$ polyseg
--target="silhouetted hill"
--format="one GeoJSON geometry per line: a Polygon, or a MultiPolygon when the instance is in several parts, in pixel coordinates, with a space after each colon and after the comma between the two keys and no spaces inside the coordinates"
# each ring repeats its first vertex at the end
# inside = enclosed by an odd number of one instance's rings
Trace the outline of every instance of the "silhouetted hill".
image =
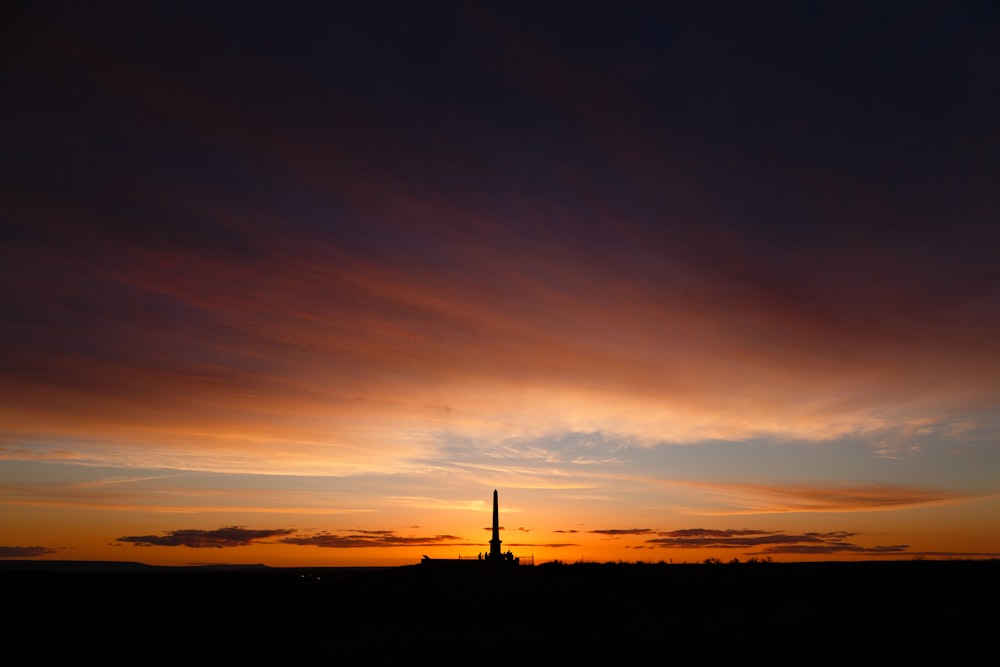
{"type": "Polygon", "coordinates": [[[215,571],[219,572],[238,571],[249,571],[269,569],[265,564],[215,564],[184,566],[156,566],[138,562],[118,561],[37,560],[0,560],[0,572],[23,572],[27,571],[44,572],[94,572],[115,573],[142,572],[149,573],[154,572],[215,571]]]}
{"type": "Polygon", "coordinates": [[[513,568],[428,568],[417,565],[394,568],[270,568],[261,566],[224,568],[162,568],[129,563],[118,569],[104,564],[24,567],[23,563],[0,563],[0,591],[11,616],[6,625],[13,637],[41,642],[84,644],[96,637],[120,637],[153,645],[200,646],[199,657],[261,657],[275,646],[297,645],[313,657],[359,655],[365,651],[440,654],[517,644],[566,658],[585,658],[600,646],[617,646],[619,651],[653,651],[696,644],[711,654],[740,646],[777,649],[789,643],[855,649],[899,657],[916,648],[947,648],[952,663],[991,642],[999,619],[995,604],[1000,578],[1000,561],[934,561],[776,564],[554,564],[513,568]]]}

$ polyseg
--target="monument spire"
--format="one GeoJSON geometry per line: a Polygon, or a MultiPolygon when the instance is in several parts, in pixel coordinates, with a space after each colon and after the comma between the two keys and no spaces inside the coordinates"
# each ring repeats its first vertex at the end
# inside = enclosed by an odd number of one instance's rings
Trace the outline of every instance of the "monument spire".
{"type": "Polygon", "coordinates": [[[495,488],[493,495],[493,509],[492,532],[492,538],[490,541],[490,551],[489,556],[490,560],[496,560],[498,561],[502,559],[501,546],[501,541],[499,537],[498,499],[498,493],[495,488]]]}

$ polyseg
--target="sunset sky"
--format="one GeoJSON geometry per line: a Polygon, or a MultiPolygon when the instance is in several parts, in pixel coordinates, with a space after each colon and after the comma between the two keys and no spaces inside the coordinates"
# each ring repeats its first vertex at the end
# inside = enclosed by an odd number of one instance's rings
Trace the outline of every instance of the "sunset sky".
{"type": "Polygon", "coordinates": [[[259,563],[275,566],[400,565],[489,551],[492,491],[499,490],[502,548],[534,562],[998,558],[1000,549],[1000,11],[989,3],[935,2],[592,3],[588,2],[59,3],[42,0],[10,9],[2,22],[3,144],[0,153],[0,558],[139,561],[150,564],[259,563]]]}

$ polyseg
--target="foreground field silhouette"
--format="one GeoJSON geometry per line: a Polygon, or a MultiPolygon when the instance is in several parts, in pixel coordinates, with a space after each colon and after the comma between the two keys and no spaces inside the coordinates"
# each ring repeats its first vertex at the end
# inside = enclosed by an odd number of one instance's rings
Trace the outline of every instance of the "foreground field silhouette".
{"type": "Polygon", "coordinates": [[[931,647],[949,651],[949,662],[995,641],[1000,561],[898,561],[853,563],[631,564],[552,564],[514,568],[436,569],[417,565],[394,568],[284,568],[248,567],[164,568],[130,564],[0,562],[0,592],[3,596],[8,636],[40,646],[89,646],[96,640],[137,642],[188,650],[197,647],[201,658],[257,656],[281,646],[320,655],[376,653],[448,652],[518,646],[584,658],[597,646],[655,650],[697,645],[710,652],[770,644],[773,651],[788,643],[843,649],[848,646],[903,655],[931,647]]]}

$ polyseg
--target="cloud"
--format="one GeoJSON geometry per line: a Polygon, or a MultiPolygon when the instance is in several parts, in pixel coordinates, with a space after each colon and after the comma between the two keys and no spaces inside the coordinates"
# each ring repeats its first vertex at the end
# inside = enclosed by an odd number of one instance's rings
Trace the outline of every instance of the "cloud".
{"type": "Polygon", "coordinates": [[[398,536],[392,531],[371,531],[357,530],[338,535],[324,532],[308,536],[283,538],[280,542],[286,544],[329,548],[400,547],[450,545],[466,546],[470,544],[461,538],[450,535],[437,535],[426,537],[398,536]]]}
{"type": "MultiPolygon", "coordinates": [[[[72,460],[80,458],[80,453],[69,450],[61,449],[49,451],[42,451],[21,447],[8,447],[0,446],[0,460],[15,460],[26,461],[37,460],[42,461],[51,460],[55,461],[64,460],[72,460]]],[[[5,434],[1,437],[7,437],[5,434]]]]}
{"type": "MultiPolygon", "coordinates": [[[[512,531],[530,532],[530,529],[523,527],[513,528],[509,529],[501,524],[498,528],[501,532],[512,531]]],[[[492,526],[487,527],[483,527],[481,530],[488,532],[492,532],[492,526]]]]}
{"type": "Polygon", "coordinates": [[[663,532],[657,537],[647,540],[646,543],[664,548],[695,549],[745,549],[762,548],[755,553],[772,554],[830,554],[846,552],[877,555],[902,553],[909,549],[909,545],[863,547],[848,541],[857,534],[844,531],[822,533],[814,532],[798,534],[787,534],[776,531],[762,530],[722,530],[697,528],[663,532]]]}
{"type": "Polygon", "coordinates": [[[162,535],[128,536],[117,538],[117,542],[133,543],[137,546],[185,546],[194,548],[247,546],[254,543],[272,540],[282,544],[301,546],[311,546],[327,548],[402,547],[447,545],[464,546],[475,544],[457,536],[445,534],[429,536],[402,536],[391,530],[353,530],[338,534],[323,532],[308,535],[294,536],[296,529],[284,529],[251,530],[237,525],[213,530],[201,530],[191,529],[170,531],[162,535]]]}
{"type": "Polygon", "coordinates": [[[703,512],[707,514],[747,514],[809,512],[863,512],[900,509],[937,504],[951,504],[978,500],[981,496],[965,492],[897,485],[875,484],[828,485],[820,484],[771,484],[767,485],[732,483],[701,482],[684,485],[703,490],[728,506],[723,510],[703,512]]]}
{"type": "Polygon", "coordinates": [[[20,558],[32,558],[56,553],[56,550],[50,548],[39,546],[0,546],[0,558],[9,558],[13,559],[20,558]]]}
{"type": "Polygon", "coordinates": [[[294,530],[286,529],[252,530],[237,526],[232,526],[213,530],[187,529],[167,532],[165,535],[129,536],[117,538],[118,542],[132,543],[138,546],[183,546],[195,548],[217,548],[245,546],[279,536],[291,534],[294,530]]]}
{"type": "Polygon", "coordinates": [[[656,532],[654,530],[645,528],[640,528],[638,529],[602,529],[589,531],[589,532],[602,535],[611,536],[634,535],[642,535],[656,532]]]}
{"type": "MultiPolygon", "coordinates": [[[[722,267],[681,258],[668,242],[655,238],[619,259],[630,271],[596,253],[627,242],[613,234],[612,214],[572,239],[550,239],[551,213],[524,201],[512,213],[541,245],[528,247],[504,226],[508,220],[477,200],[435,193],[388,203],[359,203],[358,217],[388,222],[379,239],[398,239],[406,253],[383,241],[359,251],[351,229],[316,230],[307,220],[279,219],[289,238],[276,240],[275,220],[239,201],[200,202],[170,218],[197,220],[209,240],[188,229],[173,248],[121,235],[132,226],[52,230],[78,235],[20,265],[11,275],[35,288],[15,305],[9,378],[2,416],[30,442],[59,442],[71,434],[91,436],[93,444],[82,443],[78,457],[99,462],[136,461],[145,466],[178,465],[224,471],[396,471],[415,457],[436,455],[443,431],[494,445],[514,436],[539,437],[568,432],[623,433],[642,443],[738,440],[763,435],[813,440],[868,433],[880,451],[895,452],[912,438],[885,438],[887,432],[915,433],[931,414],[941,424],[967,421],[992,434],[999,426],[986,416],[997,391],[993,343],[951,339],[960,331],[982,328],[956,326],[916,337],[859,325],[851,313],[869,290],[827,294],[828,285],[803,285],[746,258],[737,263],[722,250],[722,267]],[[90,261],[78,256],[78,247],[107,247],[90,261]],[[216,246],[253,247],[232,255],[216,246]],[[424,222],[439,232],[428,245],[424,222]],[[457,221],[475,220],[474,231],[457,221]]],[[[1,453],[10,459],[60,455],[38,444],[1,453]]],[[[580,468],[614,463],[617,459],[583,452],[568,461],[580,468]]],[[[24,218],[73,219],[74,210],[27,211],[24,218]]]]}
{"type": "Polygon", "coordinates": [[[913,555],[921,555],[909,552],[910,546],[905,544],[891,545],[861,546],[853,541],[857,533],[846,531],[787,533],[774,530],[748,529],[716,529],[693,528],[667,531],[652,529],[603,529],[586,531],[594,534],[612,536],[616,539],[628,536],[651,536],[641,544],[629,547],[635,549],[653,548],[690,550],[741,549],[753,554],[774,555],[817,555],[843,553],[868,554],[873,556],[905,553],[913,555]]]}

